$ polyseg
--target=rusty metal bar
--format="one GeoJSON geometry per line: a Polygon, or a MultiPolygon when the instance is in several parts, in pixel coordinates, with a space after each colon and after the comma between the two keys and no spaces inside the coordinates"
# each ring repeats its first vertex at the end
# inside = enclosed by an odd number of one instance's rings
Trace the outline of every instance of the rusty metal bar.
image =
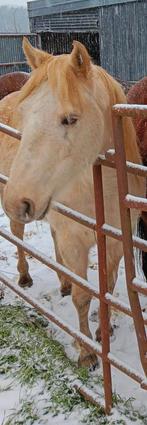
{"type": "Polygon", "coordinates": [[[108,356],[108,360],[109,360],[111,365],[115,367],[119,370],[124,373],[131,378],[137,382],[140,383],[141,388],[147,390],[147,379],[143,377],[143,378],[140,382],[140,375],[136,370],[131,367],[132,368],[128,368],[124,367],[124,362],[118,359],[116,362],[116,357],[111,353],[109,353],[108,356]]]}
{"type": "MultiPolygon", "coordinates": [[[[76,275],[58,263],[51,260],[45,255],[41,252],[35,249],[29,244],[27,244],[15,236],[14,236],[4,229],[0,227],[0,235],[16,246],[23,248],[25,252],[26,252],[33,255],[37,260],[43,262],[46,266],[51,268],[55,271],[57,272],[64,273],[65,277],[66,277],[72,280],[76,284],[91,293],[93,297],[99,298],[99,293],[93,288],[83,279],[79,277],[79,280],[77,276],[78,275],[76,275]],[[85,285],[86,282],[86,287],[85,285]]],[[[132,317],[132,315],[130,307],[125,303],[119,300],[110,294],[106,292],[105,298],[105,302],[110,305],[116,309],[121,311],[126,314],[132,317]]],[[[144,321],[147,326],[147,315],[144,314],[144,321]]]]}
{"type": "Polygon", "coordinates": [[[129,104],[117,104],[112,107],[113,112],[118,116],[127,116],[134,117],[139,115],[140,116],[143,118],[146,118],[147,116],[147,105],[129,104]]]}
{"type": "Polygon", "coordinates": [[[72,219],[77,222],[84,225],[85,226],[93,230],[96,230],[96,220],[87,216],[72,209],[58,202],[54,202],[56,201],[52,202],[52,208],[56,211],[65,216],[72,219]]]}
{"type": "MultiPolygon", "coordinates": [[[[33,299],[30,295],[28,295],[26,291],[17,286],[7,277],[1,273],[0,276],[0,281],[3,283],[19,296],[26,302],[31,305],[40,313],[53,323],[58,326],[70,335],[78,340],[82,344],[87,347],[92,348],[97,355],[102,358],[102,348],[100,344],[96,343],[89,338],[84,335],[79,331],[75,330],[72,326],[69,326],[66,322],[61,319],[54,313],[50,310],[41,305],[38,301],[33,299]]],[[[143,379],[145,378],[133,368],[128,366],[125,362],[118,360],[116,356],[110,353],[109,353],[107,357],[107,361],[119,370],[123,372],[128,376],[129,376],[135,381],[140,384],[141,388],[147,389],[147,379],[143,379]]]]}
{"type": "MultiPolygon", "coordinates": [[[[105,235],[111,237],[120,241],[122,241],[122,231],[119,229],[105,223],[102,227],[102,230],[105,235]]],[[[133,236],[132,238],[133,244],[134,247],[144,251],[147,252],[147,241],[142,239],[141,238],[137,236],[133,236]]]]}
{"type": "Polygon", "coordinates": [[[15,138],[19,140],[21,140],[21,135],[20,131],[2,123],[0,123],[0,131],[4,133],[9,135],[10,136],[15,138]]]}
{"type": "Polygon", "coordinates": [[[0,65],[0,67],[6,67],[18,65],[27,65],[27,61],[18,61],[14,62],[11,62],[7,63],[9,62],[5,63],[1,62],[0,65]]]}
{"type": "Polygon", "coordinates": [[[76,338],[79,342],[81,344],[94,351],[96,355],[102,357],[102,349],[100,344],[93,341],[85,335],[84,335],[79,331],[76,330],[70,325],[58,317],[52,310],[48,309],[47,309],[41,304],[27,293],[26,291],[22,289],[18,286],[14,285],[11,280],[1,273],[0,276],[0,281],[3,283],[24,300],[35,308],[35,309],[49,320],[66,332],[74,338],[76,338]]]}
{"type": "MultiPolygon", "coordinates": [[[[58,202],[53,201],[55,202],[52,203],[52,208],[56,211],[64,215],[69,218],[74,220],[87,227],[93,230],[96,230],[96,220],[83,214],[79,213],[76,211],[58,202]]],[[[101,228],[103,232],[106,236],[112,237],[118,240],[122,241],[122,234],[121,230],[105,223],[101,228]]],[[[133,236],[133,246],[146,252],[147,252],[147,241],[142,240],[141,238],[133,236]]],[[[8,177],[4,176],[5,175],[0,174],[0,182],[4,184],[6,184],[8,180],[8,177]]]]}
{"type": "Polygon", "coordinates": [[[130,194],[126,194],[124,201],[124,206],[127,208],[131,208],[138,209],[143,211],[147,211],[147,199],[145,198],[137,197],[130,194]]]}
{"type": "Polygon", "coordinates": [[[146,375],[147,375],[147,342],[145,329],[142,314],[138,293],[134,291],[131,287],[132,282],[135,277],[135,268],[133,250],[132,235],[131,224],[130,209],[124,206],[124,201],[128,192],[128,185],[126,167],[126,162],[124,146],[123,139],[123,131],[122,118],[118,116],[115,120],[115,150],[118,187],[120,210],[121,222],[123,241],[123,246],[125,266],[126,278],[129,299],[133,317],[136,333],[142,366],[146,375]]]}
{"type": "Polygon", "coordinates": [[[0,183],[6,184],[8,181],[8,177],[7,177],[2,174],[0,174],[0,183]]]}
{"type": "Polygon", "coordinates": [[[110,350],[110,340],[109,329],[110,325],[109,316],[109,307],[106,303],[104,298],[108,290],[107,275],[106,252],[106,236],[101,232],[101,228],[105,222],[104,213],[104,202],[103,195],[102,176],[102,172],[101,165],[94,165],[93,168],[94,192],[95,198],[95,203],[96,219],[97,227],[96,231],[97,235],[97,248],[98,252],[99,272],[99,278],[100,300],[100,319],[101,329],[102,351],[102,357],[103,373],[104,381],[105,403],[105,410],[108,415],[111,411],[112,405],[112,383],[110,363],[108,363],[107,357],[110,350]]]}
{"type": "Polygon", "coordinates": [[[93,296],[97,298],[99,298],[99,293],[92,286],[91,287],[87,281],[69,270],[65,267],[53,260],[52,260],[47,256],[38,250],[31,246],[25,242],[24,242],[17,237],[13,235],[6,230],[4,228],[0,227],[0,235],[16,246],[21,248],[26,252],[34,256],[34,258],[35,258],[40,261],[48,267],[57,272],[61,273],[72,282],[81,288],[82,286],[82,288],[93,296]]]}
{"type": "MultiPolygon", "coordinates": [[[[62,204],[54,201],[52,204],[52,208],[56,211],[66,216],[67,217],[72,219],[89,228],[93,230],[96,230],[96,220],[83,214],[79,213],[73,209],[69,208],[62,204]]],[[[114,238],[120,241],[122,241],[122,234],[121,230],[105,223],[102,227],[101,229],[103,233],[107,236],[114,238]]],[[[147,241],[141,239],[141,238],[133,236],[133,246],[145,252],[147,252],[147,241]]],[[[4,176],[5,175],[0,174],[0,182],[6,184],[8,180],[8,177],[4,176]]]]}
{"type": "MultiPolygon", "coordinates": [[[[109,292],[105,294],[105,302],[115,309],[122,312],[123,313],[127,315],[132,318],[132,312],[130,306],[122,301],[122,300],[117,299],[116,297],[112,295],[109,292]]],[[[145,313],[143,313],[144,324],[147,325],[147,314],[145,313]]]]}
{"type": "Polygon", "coordinates": [[[131,284],[131,286],[134,290],[147,296],[147,283],[146,283],[138,278],[134,278],[131,284]]]}
{"type": "Polygon", "coordinates": [[[84,385],[82,383],[78,378],[77,381],[76,379],[72,385],[85,399],[89,401],[93,404],[97,406],[100,406],[103,411],[105,412],[105,407],[104,403],[100,397],[93,393],[94,392],[90,389],[86,389],[88,388],[84,385]]]}
{"type": "MultiPolygon", "coordinates": [[[[92,218],[86,216],[86,215],[78,213],[78,212],[70,208],[69,208],[62,204],[54,201],[52,204],[52,208],[56,211],[64,215],[69,218],[70,218],[91,229],[96,230],[96,222],[97,221],[92,218]]],[[[107,236],[112,237],[120,241],[122,241],[122,234],[121,230],[105,223],[102,227],[101,229],[103,233],[107,236]]],[[[137,237],[133,237],[133,246],[142,250],[144,250],[144,252],[147,252],[147,241],[143,241],[141,238],[137,237]]],[[[0,182],[3,183],[7,183],[8,179],[9,178],[1,174],[0,175],[0,182]]],[[[140,292],[142,292],[142,283],[141,285],[140,292]]]]}
{"type": "MultiPolygon", "coordinates": [[[[96,163],[99,163],[99,161],[102,165],[107,166],[111,168],[116,169],[115,160],[115,155],[113,152],[113,150],[108,150],[105,155],[101,154],[98,157],[96,163]]],[[[143,165],[136,164],[129,161],[126,161],[126,168],[128,173],[135,174],[136,176],[136,174],[142,177],[147,177],[147,167],[143,165]]]]}

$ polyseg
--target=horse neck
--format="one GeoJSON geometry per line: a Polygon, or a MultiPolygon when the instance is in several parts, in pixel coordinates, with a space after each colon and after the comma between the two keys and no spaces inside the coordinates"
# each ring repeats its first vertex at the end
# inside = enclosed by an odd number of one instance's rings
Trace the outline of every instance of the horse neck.
{"type": "MultiPolygon", "coordinates": [[[[104,70],[100,67],[99,66],[97,72],[103,83],[107,92],[109,95],[109,108],[111,116],[111,119],[113,131],[113,136],[115,139],[115,122],[116,122],[113,118],[112,108],[114,104],[118,104],[127,103],[127,99],[122,88],[120,84],[115,80],[104,70]]],[[[131,118],[127,117],[123,117],[123,134],[126,156],[127,160],[129,160],[136,163],[141,163],[141,159],[138,148],[136,135],[133,123],[131,118]]]]}

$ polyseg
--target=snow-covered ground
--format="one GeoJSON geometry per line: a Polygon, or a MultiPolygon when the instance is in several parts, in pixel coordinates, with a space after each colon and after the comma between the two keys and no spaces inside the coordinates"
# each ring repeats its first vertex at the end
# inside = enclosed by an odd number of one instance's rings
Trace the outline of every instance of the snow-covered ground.
{"type": "MultiPolygon", "coordinates": [[[[34,285],[26,291],[31,295],[42,303],[42,304],[56,312],[59,316],[73,326],[78,328],[78,322],[77,315],[70,296],[62,298],[60,294],[60,287],[58,277],[54,272],[43,265],[36,260],[28,256],[28,260],[30,265],[30,273],[33,278],[34,285]]],[[[113,314],[113,324],[115,324],[115,328],[111,343],[111,352],[115,353],[116,357],[127,362],[128,366],[134,367],[139,372],[143,374],[142,368],[140,363],[133,322],[131,318],[115,311],[113,314]]],[[[132,397],[135,398],[135,407],[142,412],[147,410],[147,392],[141,389],[138,384],[114,368],[112,368],[113,384],[113,389],[123,397],[128,398],[132,397]]],[[[48,224],[44,222],[42,223],[34,223],[27,225],[25,235],[27,242],[53,258],[54,256],[54,248],[48,224]]],[[[0,242],[0,270],[13,280],[14,284],[17,280],[18,276],[16,266],[17,259],[16,248],[1,237],[0,242]]],[[[0,398],[0,425],[1,425],[4,417],[12,408],[16,406],[20,396],[20,390],[19,386],[7,393],[7,401],[5,398],[5,393],[1,393],[0,398]]],[[[72,338],[59,329],[54,328],[54,335],[56,339],[64,345],[67,355],[71,358],[76,361],[78,354],[77,350],[72,338]]],[[[123,259],[120,265],[118,281],[115,290],[115,296],[128,303],[125,281],[123,259]]],[[[89,259],[88,279],[97,288],[97,260],[95,248],[92,248],[89,259]]],[[[90,315],[89,317],[91,330],[94,336],[97,326],[97,309],[98,305],[97,300],[92,300],[90,315]]],[[[0,225],[9,228],[9,221],[0,208],[0,225]]],[[[15,296],[7,288],[5,291],[5,302],[15,302],[15,296]]],[[[52,418],[52,425],[62,424],[62,415],[57,418],[52,418]]],[[[142,296],[141,299],[142,308],[147,312],[147,299],[142,296]]],[[[73,422],[70,416],[70,425],[78,425],[78,415],[73,415],[73,422]]]]}

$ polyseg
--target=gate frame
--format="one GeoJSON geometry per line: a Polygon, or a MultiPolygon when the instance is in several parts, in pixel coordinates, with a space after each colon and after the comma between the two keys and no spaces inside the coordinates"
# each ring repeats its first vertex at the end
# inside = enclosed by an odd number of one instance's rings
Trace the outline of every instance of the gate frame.
{"type": "MultiPolygon", "coordinates": [[[[135,271],[133,246],[141,249],[147,252],[147,241],[144,241],[140,238],[132,236],[130,213],[131,208],[147,211],[147,199],[138,197],[128,194],[128,185],[127,172],[147,178],[147,167],[126,161],[123,139],[123,131],[122,122],[123,116],[136,116],[147,117],[147,106],[141,105],[127,105],[121,104],[113,107],[116,132],[115,143],[115,150],[110,150],[104,155],[99,156],[93,167],[93,173],[95,200],[96,220],[92,219],[57,202],[53,202],[52,208],[58,212],[82,224],[91,229],[96,231],[97,239],[99,266],[99,284],[100,292],[92,289],[88,282],[55,261],[51,260],[45,255],[40,252],[18,238],[12,235],[4,229],[0,227],[0,235],[15,245],[22,248],[28,253],[41,262],[56,271],[60,271],[64,276],[70,278],[73,283],[81,287],[95,297],[100,300],[100,309],[102,340],[102,345],[91,340],[79,331],[75,330],[51,311],[45,308],[30,296],[26,295],[25,291],[19,288],[15,287],[11,280],[1,273],[0,280],[3,283],[32,306],[49,320],[74,337],[82,344],[88,348],[92,349],[102,359],[104,383],[105,404],[97,396],[77,379],[74,386],[85,398],[104,409],[106,414],[111,413],[112,403],[112,392],[111,365],[127,375],[140,384],[141,388],[147,390],[147,378],[142,375],[112,354],[110,352],[109,317],[109,306],[113,307],[133,318],[138,344],[141,362],[143,369],[147,377],[147,339],[145,329],[145,325],[147,325],[147,315],[142,313],[140,305],[138,293],[142,293],[147,296],[147,285],[138,278],[135,277],[135,271]],[[106,237],[109,236],[123,242],[123,246],[127,287],[130,304],[131,308],[126,304],[116,298],[108,292],[106,257],[106,237]],[[122,230],[116,228],[105,223],[104,211],[102,173],[102,166],[107,166],[112,168],[116,168],[122,230]]],[[[17,139],[21,140],[21,133],[17,130],[0,123],[0,131],[4,132],[17,139]]],[[[0,174],[0,182],[6,184],[9,178],[0,174]]]]}

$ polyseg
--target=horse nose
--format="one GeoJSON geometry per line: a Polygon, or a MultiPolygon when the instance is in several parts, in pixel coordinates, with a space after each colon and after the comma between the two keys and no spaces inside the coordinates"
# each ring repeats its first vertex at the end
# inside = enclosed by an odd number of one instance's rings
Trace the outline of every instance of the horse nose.
{"type": "Polygon", "coordinates": [[[35,211],[35,205],[33,201],[25,198],[26,199],[22,199],[19,206],[19,217],[22,222],[27,223],[33,220],[34,219],[35,211]]]}

